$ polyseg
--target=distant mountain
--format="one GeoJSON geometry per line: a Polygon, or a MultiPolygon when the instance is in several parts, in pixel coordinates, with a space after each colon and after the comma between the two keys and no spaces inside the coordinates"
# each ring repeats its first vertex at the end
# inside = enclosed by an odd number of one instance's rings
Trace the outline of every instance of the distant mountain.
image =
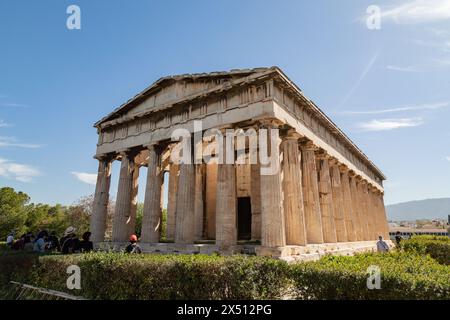
{"type": "Polygon", "coordinates": [[[386,206],[387,215],[389,220],[398,221],[403,221],[423,219],[446,219],[450,213],[450,198],[438,198],[436,199],[429,199],[414,201],[405,202],[386,206]]]}

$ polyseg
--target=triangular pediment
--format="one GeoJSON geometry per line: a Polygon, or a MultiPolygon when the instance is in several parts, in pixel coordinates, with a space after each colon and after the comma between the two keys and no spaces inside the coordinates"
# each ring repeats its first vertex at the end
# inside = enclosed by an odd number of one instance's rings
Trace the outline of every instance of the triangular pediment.
{"type": "Polygon", "coordinates": [[[159,79],[150,86],[99,121],[93,126],[98,126],[108,121],[124,117],[131,117],[136,114],[138,114],[170,104],[203,92],[205,92],[216,87],[238,79],[247,77],[254,74],[264,72],[273,68],[256,68],[252,69],[238,69],[225,72],[218,72],[191,74],[187,74],[164,77],[159,79]]]}

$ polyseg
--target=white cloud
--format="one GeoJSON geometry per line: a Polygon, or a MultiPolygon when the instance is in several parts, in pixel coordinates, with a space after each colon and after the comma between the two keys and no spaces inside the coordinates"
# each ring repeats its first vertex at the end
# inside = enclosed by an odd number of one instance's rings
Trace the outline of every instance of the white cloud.
{"type": "Polygon", "coordinates": [[[34,149],[42,147],[42,145],[38,144],[34,144],[24,143],[18,142],[16,138],[14,137],[8,137],[0,136],[0,148],[3,147],[10,147],[29,148],[34,149]]]}
{"type": "Polygon", "coordinates": [[[21,164],[10,161],[6,159],[0,158],[0,176],[10,179],[14,179],[21,182],[30,182],[36,177],[40,176],[41,172],[36,168],[30,165],[21,164]]]}
{"type": "Polygon", "coordinates": [[[0,107],[4,107],[21,108],[26,108],[30,106],[27,105],[15,103],[0,103],[0,107]]]}
{"type": "Polygon", "coordinates": [[[82,182],[87,184],[94,185],[96,184],[97,176],[97,174],[86,173],[80,172],[71,172],[76,178],[82,182]]]}
{"type": "Polygon", "coordinates": [[[382,9],[381,13],[381,17],[389,20],[398,24],[412,24],[438,21],[450,19],[450,0],[416,0],[395,6],[391,6],[386,9],[382,9]]]}
{"type": "Polygon", "coordinates": [[[386,69],[392,71],[409,72],[420,72],[425,71],[420,68],[416,66],[402,66],[388,65],[387,64],[386,69]]]}
{"type": "Polygon", "coordinates": [[[12,125],[8,123],[1,119],[0,120],[0,128],[5,127],[11,127],[12,125]]]}
{"type": "Polygon", "coordinates": [[[426,104],[421,105],[405,106],[393,108],[387,108],[383,109],[383,108],[377,110],[357,111],[345,111],[341,113],[345,114],[380,114],[398,112],[412,111],[427,110],[434,110],[442,108],[449,107],[450,105],[450,101],[446,101],[448,102],[442,102],[426,104]]]}
{"type": "Polygon", "coordinates": [[[450,161],[450,156],[447,156],[446,159],[448,161],[450,161]]]}
{"type": "Polygon", "coordinates": [[[357,126],[365,131],[384,131],[402,128],[409,127],[413,127],[421,125],[423,123],[421,118],[404,118],[402,119],[386,119],[378,120],[376,119],[366,122],[361,123],[357,126]]]}

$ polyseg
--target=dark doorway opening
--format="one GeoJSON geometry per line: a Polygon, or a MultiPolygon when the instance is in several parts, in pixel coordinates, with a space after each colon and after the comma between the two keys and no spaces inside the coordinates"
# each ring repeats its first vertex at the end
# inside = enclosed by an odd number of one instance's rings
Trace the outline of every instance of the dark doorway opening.
{"type": "Polygon", "coordinates": [[[250,197],[238,197],[238,215],[237,219],[238,225],[238,240],[251,240],[251,204],[250,197]]]}

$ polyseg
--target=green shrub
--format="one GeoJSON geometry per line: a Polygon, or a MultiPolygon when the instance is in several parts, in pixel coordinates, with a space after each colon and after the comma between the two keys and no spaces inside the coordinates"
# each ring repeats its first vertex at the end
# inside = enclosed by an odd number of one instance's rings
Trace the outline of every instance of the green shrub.
{"type": "Polygon", "coordinates": [[[427,255],[421,255],[411,252],[394,252],[386,254],[362,254],[351,257],[325,256],[320,261],[293,264],[289,265],[283,261],[261,257],[235,256],[177,255],[129,255],[121,253],[97,253],[66,255],[7,254],[0,256],[0,291],[12,280],[93,299],[278,299],[286,297],[300,299],[450,299],[450,267],[438,263],[427,255]],[[78,265],[81,271],[81,290],[68,290],[66,286],[68,275],[66,271],[69,265],[78,265]],[[372,265],[381,267],[381,290],[369,290],[366,285],[368,276],[367,268],[372,265]]]}
{"type": "Polygon", "coordinates": [[[336,256],[327,256],[318,261],[298,264],[292,266],[292,278],[295,283],[296,297],[302,299],[395,299],[450,299],[450,268],[439,264],[429,257],[410,253],[402,253],[394,252],[387,254],[360,254],[352,257],[336,256]],[[368,270],[369,266],[379,266],[381,274],[381,289],[367,289],[368,270]]]}
{"type": "Polygon", "coordinates": [[[450,238],[443,236],[429,236],[426,235],[422,236],[415,236],[410,239],[401,241],[401,248],[405,251],[410,252],[414,252],[418,254],[428,254],[437,261],[442,264],[450,265],[450,238]]]}
{"type": "Polygon", "coordinates": [[[92,299],[274,299],[281,298],[287,282],[287,264],[281,261],[260,257],[250,257],[240,256],[226,257],[199,255],[130,255],[115,253],[90,253],[92,254],[61,256],[56,255],[40,257],[33,269],[30,283],[37,286],[62,291],[92,299]],[[68,290],[66,286],[67,275],[66,270],[69,265],[78,265],[81,270],[81,290],[68,290]]]}

